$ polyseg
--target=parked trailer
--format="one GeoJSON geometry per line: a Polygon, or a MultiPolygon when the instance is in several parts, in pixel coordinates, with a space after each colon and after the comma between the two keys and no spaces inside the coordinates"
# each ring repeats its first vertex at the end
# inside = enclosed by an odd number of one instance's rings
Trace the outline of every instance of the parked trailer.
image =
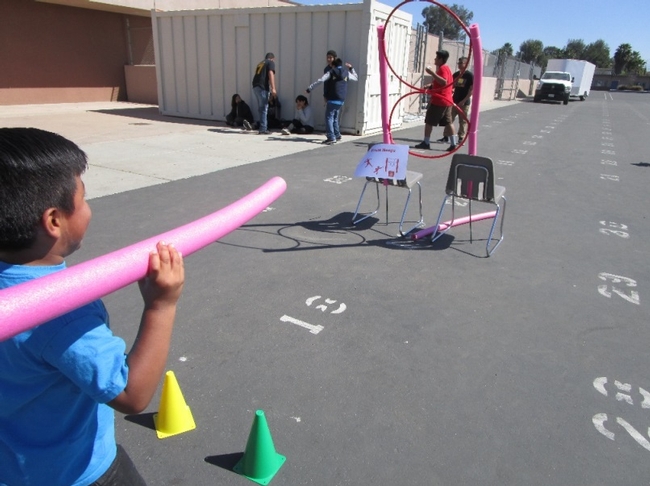
{"type": "Polygon", "coordinates": [[[572,79],[572,87],[570,96],[577,97],[583,102],[589,95],[596,66],[588,61],[569,59],[552,59],[548,61],[547,68],[548,71],[555,71],[570,72],[572,79]]]}

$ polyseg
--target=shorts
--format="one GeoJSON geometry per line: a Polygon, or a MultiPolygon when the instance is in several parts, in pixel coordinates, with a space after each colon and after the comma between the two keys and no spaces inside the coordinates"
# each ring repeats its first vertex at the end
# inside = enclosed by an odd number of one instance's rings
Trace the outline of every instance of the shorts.
{"type": "Polygon", "coordinates": [[[427,109],[425,119],[425,123],[429,125],[436,126],[444,126],[452,124],[451,106],[439,106],[430,104],[427,109]]]}
{"type": "Polygon", "coordinates": [[[122,446],[118,444],[116,457],[111,465],[105,473],[96,481],[89,486],[146,486],[145,480],[141,477],[130,458],[122,446]]]}

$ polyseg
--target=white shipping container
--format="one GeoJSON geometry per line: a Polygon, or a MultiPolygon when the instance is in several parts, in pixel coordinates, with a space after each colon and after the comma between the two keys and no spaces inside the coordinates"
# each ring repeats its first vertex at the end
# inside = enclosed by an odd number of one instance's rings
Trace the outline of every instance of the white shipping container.
{"type": "MultiPolygon", "coordinates": [[[[322,76],[328,50],[333,49],[344,62],[350,62],[359,76],[358,82],[350,82],[341,120],[341,132],[362,135],[380,132],[382,128],[377,33],[377,27],[385,22],[393,8],[370,0],[357,4],[223,9],[162,12],[152,11],[159,105],[162,114],[174,116],[223,121],[230,110],[231,95],[238,93],[250,105],[257,120],[257,104],[251,85],[254,69],[269,51],[276,56],[276,81],[283,119],[292,119],[297,94],[304,94],[308,85],[322,76]]],[[[387,30],[387,54],[393,68],[401,78],[407,79],[408,58],[412,16],[404,11],[396,11],[387,30]]],[[[308,96],[314,115],[315,129],[325,131],[325,119],[321,85],[308,96]]],[[[389,71],[389,109],[408,89],[389,71]]],[[[400,127],[404,110],[402,102],[393,115],[392,128],[400,127]]]]}

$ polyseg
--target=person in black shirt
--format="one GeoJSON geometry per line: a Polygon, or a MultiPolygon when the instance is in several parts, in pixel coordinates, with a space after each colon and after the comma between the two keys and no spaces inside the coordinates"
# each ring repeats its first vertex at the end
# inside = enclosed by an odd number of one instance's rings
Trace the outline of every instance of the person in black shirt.
{"type": "Polygon", "coordinates": [[[275,80],[275,55],[270,52],[266,54],[265,59],[256,66],[255,73],[252,82],[254,92],[257,98],[259,114],[259,134],[263,135],[271,133],[268,130],[267,119],[269,98],[277,96],[275,80]]]}
{"type": "MultiPolygon", "coordinates": [[[[453,102],[462,110],[468,120],[473,86],[474,75],[467,69],[468,58],[462,57],[458,59],[458,68],[460,69],[453,74],[454,83],[453,102]]],[[[459,120],[458,141],[462,142],[466,135],[468,125],[464,118],[460,116],[457,108],[453,107],[452,112],[452,123],[458,116],[459,120]]],[[[438,140],[438,142],[448,142],[448,136],[447,129],[445,129],[443,138],[438,140]]]]}

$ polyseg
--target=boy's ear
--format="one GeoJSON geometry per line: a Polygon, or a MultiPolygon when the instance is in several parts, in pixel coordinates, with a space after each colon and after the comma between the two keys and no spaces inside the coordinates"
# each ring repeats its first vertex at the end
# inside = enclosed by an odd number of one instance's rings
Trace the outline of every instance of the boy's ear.
{"type": "Polygon", "coordinates": [[[59,209],[53,207],[47,209],[43,214],[41,220],[41,225],[44,231],[50,236],[57,239],[61,236],[62,215],[59,209]]]}

